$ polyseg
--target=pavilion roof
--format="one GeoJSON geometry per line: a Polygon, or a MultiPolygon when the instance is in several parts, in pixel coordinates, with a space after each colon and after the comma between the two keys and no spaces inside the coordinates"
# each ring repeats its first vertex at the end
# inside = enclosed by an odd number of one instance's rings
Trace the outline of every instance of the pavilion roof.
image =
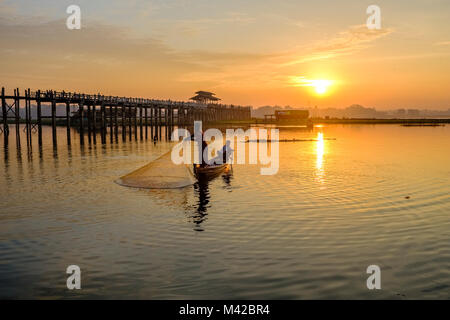
{"type": "Polygon", "coordinates": [[[207,96],[211,96],[215,95],[215,93],[204,91],[196,91],[198,92],[194,92],[198,95],[207,96]]]}
{"type": "Polygon", "coordinates": [[[195,96],[190,98],[190,100],[205,102],[210,101],[218,101],[222,99],[215,97],[215,93],[210,92],[206,91],[197,91],[195,96]]]}
{"type": "Polygon", "coordinates": [[[199,95],[199,94],[195,96],[190,98],[190,100],[200,101],[207,100],[218,101],[222,99],[213,96],[209,96],[199,95]]]}

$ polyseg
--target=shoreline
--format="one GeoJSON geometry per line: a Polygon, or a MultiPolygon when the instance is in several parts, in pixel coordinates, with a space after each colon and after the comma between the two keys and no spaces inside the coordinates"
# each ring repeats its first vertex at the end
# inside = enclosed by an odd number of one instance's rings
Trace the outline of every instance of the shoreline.
{"type": "Polygon", "coordinates": [[[335,124],[399,124],[407,126],[438,126],[448,124],[450,124],[450,119],[366,119],[362,118],[344,119],[309,119],[309,122],[303,121],[264,121],[264,119],[258,119],[254,118],[250,120],[234,120],[220,121],[209,123],[207,124],[215,124],[224,125],[228,124],[233,125],[249,125],[253,124],[270,125],[306,125],[335,124]]]}

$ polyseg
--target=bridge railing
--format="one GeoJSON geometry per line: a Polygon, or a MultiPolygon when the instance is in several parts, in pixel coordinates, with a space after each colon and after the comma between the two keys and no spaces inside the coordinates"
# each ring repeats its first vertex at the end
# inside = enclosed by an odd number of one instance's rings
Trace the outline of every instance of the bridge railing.
{"type": "Polygon", "coordinates": [[[32,91],[30,95],[40,99],[53,99],[62,100],[66,99],[71,100],[86,100],[99,102],[131,104],[143,104],[166,105],[186,107],[195,107],[199,108],[214,107],[218,107],[228,109],[249,109],[249,107],[221,104],[205,104],[193,102],[176,101],[140,98],[127,97],[111,96],[107,96],[99,94],[88,94],[59,91],[44,90],[40,91],[32,91]]]}

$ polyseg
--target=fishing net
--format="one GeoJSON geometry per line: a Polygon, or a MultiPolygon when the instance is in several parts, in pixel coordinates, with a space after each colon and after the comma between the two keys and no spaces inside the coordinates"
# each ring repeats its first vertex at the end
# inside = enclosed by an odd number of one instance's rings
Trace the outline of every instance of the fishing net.
{"type": "Polygon", "coordinates": [[[121,185],[131,187],[153,189],[172,189],[185,187],[194,184],[196,180],[190,166],[183,164],[174,164],[171,159],[171,152],[168,152],[155,160],[144,166],[118,179],[116,182],[121,185]]]}

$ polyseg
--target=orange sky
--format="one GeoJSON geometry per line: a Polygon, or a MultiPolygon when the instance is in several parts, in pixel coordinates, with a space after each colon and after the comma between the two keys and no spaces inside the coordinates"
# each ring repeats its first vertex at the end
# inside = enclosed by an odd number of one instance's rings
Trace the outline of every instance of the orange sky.
{"type": "Polygon", "coordinates": [[[11,91],[14,87],[38,89],[59,89],[118,95],[185,100],[198,90],[214,91],[226,103],[259,106],[263,105],[341,107],[356,103],[379,109],[408,108],[450,109],[450,2],[445,0],[425,1],[378,1],[382,15],[382,30],[368,30],[365,24],[367,18],[366,9],[372,1],[332,1],[318,0],[313,3],[300,1],[228,1],[224,3],[209,1],[155,1],[78,1],[82,14],[82,30],[68,30],[65,25],[66,9],[72,2],[44,0],[38,3],[22,0],[9,1],[0,0],[0,69],[1,85],[11,91]],[[318,79],[332,80],[325,93],[319,96],[314,88],[305,84],[318,79]]]}

